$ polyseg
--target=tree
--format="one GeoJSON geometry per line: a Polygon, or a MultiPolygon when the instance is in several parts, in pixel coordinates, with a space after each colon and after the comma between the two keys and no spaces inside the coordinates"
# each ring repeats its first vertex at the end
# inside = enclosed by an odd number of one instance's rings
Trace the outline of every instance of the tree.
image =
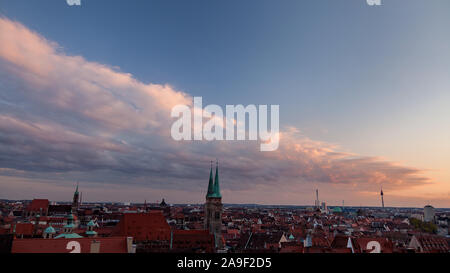
{"type": "Polygon", "coordinates": [[[414,228],[421,231],[421,232],[437,234],[437,226],[434,224],[430,222],[424,222],[418,219],[414,218],[410,218],[410,224],[414,226],[414,228]]]}

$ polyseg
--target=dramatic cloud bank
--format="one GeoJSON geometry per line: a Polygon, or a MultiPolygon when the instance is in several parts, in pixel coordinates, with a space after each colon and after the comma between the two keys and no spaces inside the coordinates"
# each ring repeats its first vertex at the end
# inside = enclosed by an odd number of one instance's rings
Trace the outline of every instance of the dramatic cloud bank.
{"type": "Polygon", "coordinates": [[[307,138],[294,128],[285,128],[280,135],[280,147],[276,152],[259,152],[259,143],[238,141],[230,142],[175,142],[170,135],[170,128],[173,120],[170,116],[171,108],[178,104],[192,105],[192,97],[167,85],[146,84],[115,68],[89,61],[79,56],[69,56],[55,43],[48,40],[17,22],[4,18],[0,18],[0,176],[48,179],[72,182],[77,179],[131,187],[196,191],[205,187],[210,159],[220,158],[222,186],[226,191],[235,192],[264,188],[276,193],[290,192],[309,183],[323,183],[353,187],[360,191],[378,191],[381,184],[384,188],[401,189],[430,183],[420,170],[377,159],[340,152],[338,147],[307,138]]]}

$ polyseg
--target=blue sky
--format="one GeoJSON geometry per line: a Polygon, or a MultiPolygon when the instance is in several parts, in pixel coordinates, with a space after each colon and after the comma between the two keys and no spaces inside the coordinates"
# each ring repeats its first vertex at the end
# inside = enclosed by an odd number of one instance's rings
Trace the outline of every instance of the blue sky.
{"type": "Polygon", "coordinates": [[[194,96],[202,96],[205,104],[280,104],[280,126],[294,126],[308,138],[337,145],[336,151],[368,156],[374,156],[432,172],[425,174],[438,184],[402,193],[398,196],[427,194],[439,200],[449,195],[450,131],[448,124],[450,120],[450,81],[448,75],[450,68],[450,16],[450,2],[443,0],[419,1],[382,0],[383,6],[369,7],[364,0],[334,1],[152,1],[82,0],[82,7],[70,7],[63,0],[21,1],[0,0],[0,13],[11,20],[17,21],[51,41],[57,42],[68,56],[79,55],[90,61],[116,67],[144,83],[169,84],[174,88],[194,96]],[[435,197],[441,191],[448,195],[435,197]]]}

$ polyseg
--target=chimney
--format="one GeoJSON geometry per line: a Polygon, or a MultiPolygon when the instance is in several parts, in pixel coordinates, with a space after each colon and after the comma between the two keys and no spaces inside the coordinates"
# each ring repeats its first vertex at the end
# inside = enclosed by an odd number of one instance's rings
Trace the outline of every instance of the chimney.
{"type": "Polygon", "coordinates": [[[136,253],[136,248],[134,244],[133,243],[133,237],[127,237],[127,252],[130,253],[136,253]]]}
{"type": "Polygon", "coordinates": [[[95,240],[91,242],[90,253],[100,253],[100,247],[101,243],[102,242],[98,241],[95,240]]]}

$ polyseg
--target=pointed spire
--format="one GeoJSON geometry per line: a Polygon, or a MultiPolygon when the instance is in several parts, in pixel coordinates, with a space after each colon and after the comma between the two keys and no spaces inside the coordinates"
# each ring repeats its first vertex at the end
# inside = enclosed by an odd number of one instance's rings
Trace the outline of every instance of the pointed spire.
{"type": "Polygon", "coordinates": [[[216,169],[214,185],[214,197],[221,198],[220,189],[219,181],[218,166],[218,160],[216,160],[216,169]]]}
{"type": "Polygon", "coordinates": [[[205,197],[211,197],[213,195],[214,191],[214,189],[213,174],[212,167],[213,161],[211,161],[210,175],[209,180],[207,196],[205,197]]]}
{"type": "Polygon", "coordinates": [[[75,194],[78,194],[78,190],[79,182],[77,182],[77,184],[75,194]]]}

